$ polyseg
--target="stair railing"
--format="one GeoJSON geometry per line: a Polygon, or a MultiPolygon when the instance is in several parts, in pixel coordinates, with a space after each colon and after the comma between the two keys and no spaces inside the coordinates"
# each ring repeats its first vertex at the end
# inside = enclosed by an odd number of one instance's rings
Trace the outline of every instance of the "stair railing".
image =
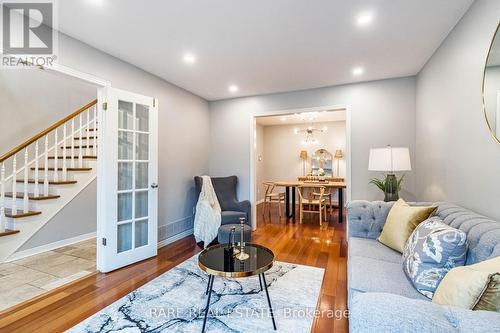
{"type": "Polygon", "coordinates": [[[28,183],[33,183],[33,197],[49,196],[49,185],[51,181],[56,182],[68,180],[67,168],[75,168],[78,161],[78,168],[83,167],[83,160],[85,156],[97,156],[97,100],[94,100],[21,144],[0,157],[0,233],[9,230],[15,230],[15,219],[11,219],[11,223],[7,226],[7,217],[29,213],[29,202],[30,196],[28,183]],[[8,188],[11,192],[11,199],[10,213],[7,214],[8,208],[6,198],[8,188]],[[52,179],[49,179],[49,163],[50,159],[54,159],[52,179]],[[34,179],[29,179],[29,168],[34,168],[34,179]],[[22,207],[18,207],[17,199],[22,199],[22,207]],[[23,192],[18,192],[18,183],[22,183],[21,188],[23,192]],[[19,165],[19,156],[22,152],[22,165],[19,165]],[[78,135],[78,148],[75,145],[75,139],[78,135]],[[43,187],[43,195],[41,195],[39,186],[43,187]],[[43,160],[43,167],[40,167],[40,160],[43,160]],[[58,153],[61,146],[62,154],[58,153]],[[72,146],[66,146],[69,141],[72,146]],[[40,180],[40,170],[43,175],[40,180]],[[78,150],[78,156],[74,153],[78,150]],[[61,170],[61,178],[58,177],[61,170]],[[74,126],[76,120],[78,125],[74,126]],[[93,138],[93,144],[90,143],[93,138]],[[43,149],[39,150],[41,145],[43,149]],[[19,179],[19,175],[23,176],[19,179]]]}

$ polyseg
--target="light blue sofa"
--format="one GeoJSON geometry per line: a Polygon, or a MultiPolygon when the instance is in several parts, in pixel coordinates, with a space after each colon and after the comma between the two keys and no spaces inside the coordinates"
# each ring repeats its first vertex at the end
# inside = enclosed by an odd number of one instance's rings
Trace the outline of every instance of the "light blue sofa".
{"type": "MultiPolygon", "coordinates": [[[[363,332],[500,332],[500,313],[484,311],[475,311],[434,304],[415,289],[402,270],[402,255],[383,245],[376,240],[383,228],[389,211],[393,203],[361,201],[353,201],[348,206],[347,214],[348,244],[348,305],[350,313],[349,323],[350,333],[363,332]]],[[[460,207],[445,203],[440,203],[436,214],[442,218],[444,222],[467,233],[469,247],[466,264],[470,265],[500,255],[500,222],[491,220],[460,207]]],[[[428,205],[428,203],[417,203],[413,205],[428,205]]]]}

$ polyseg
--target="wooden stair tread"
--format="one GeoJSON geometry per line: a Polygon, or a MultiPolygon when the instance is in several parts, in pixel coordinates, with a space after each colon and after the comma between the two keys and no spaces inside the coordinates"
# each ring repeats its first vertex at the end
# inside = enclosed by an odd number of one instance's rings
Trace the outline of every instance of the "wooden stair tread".
{"type": "Polygon", "coordinates": [[[99,130],[97,129],[91,128],[87,128],[86,131],[90,131],[91,132],[99,130]]]}
{"type": "Polygon", "coordinates": [[[42,213],[38,211],[29,211],[26,213],[24,213],[22,209],[17,209],[17,213],[14,215],[12,214],[12,210],[8,208],[6,208],[5,211],[5,216],[11,218],[20,218],[32,216],[39,215],[42,213]]]}
{"type": "MultiPolygon", "coordinates": [[[[61,185],[76,184],[77,182],[76,180],[72,180],[60,181],[49,180],[49,185],[61,185]]],[[[32,184],[36,183],[34,179],[28,179],[28,183],[32,184]]],[[[38,182],[38,184],[43,184],[44,182],[44,180],[43,179],[39,179],[38,182]]],[[[20,183],[24,183],[24,180],[22,179],[18,179],[17,182],[20,183]]]]}
{"type": "MultiPolygon", "coordinates": [[[[97,156],[82,156],[84,160],[85,159],[97,159],[97,156]]],[[[55,159],[55,157],[53,156],[49,156],[48,159],[51,160],[55,159]]],[[[58,156],[58,159],[63,159],[63,156],[58,156]]],[[[71,159],[71,157],[69,156],[67,156],[66,159],[71,159]]],[[[76,156],[75,155],[75,159],[77,159],[80,157],[76,156]]]]}
{"type": "MultiPolygon", "coordinates": [[[[90,167],[86,167],[80,168],[76,167],[76,168],[67,167],[66,170],[69,171],[73,172],[84,171],[90,171],[93,169],[90,167]]],[[[48,171],[55,171],[55,169],[54,167],[50,167],[49,166],[48,171]]],[[[38,170],[45,170],[45,168],[43,167],[39,167],[38,170]]],[[[63,168],[57,168],[57,171],[63,171],[63,168]]],[[[36,170],[35,166],[30,169],[32,170],[36,170]]]]}
{"type": "MultiPolygon", "coordinates": [[[[35,196],[34,193],[28,193],[28,196],[29,200],[33,200],[38,201],[54,199],[60,198],[60,195],[49,195],[45,196],[43,195],[35,196]]],[[[24,197],[24,193],[22,192],[17,192],[16,194],[16,198],[21,199],[25,198],[24,197]]],[[[6,194],[5,192],[5,197],[11,198],[13,197],[13,193],[11,192],[7,192],[6,194]]]]}
{"type": "Polygon", "coordinates": [[[19,230],[15,230],[5,229],[5,231],[4,232],[0,232],[0,237],[5,236],[6,236],[18,233],[20,232],[19,230]]]}
{"type": "MultiPolygon", "coordinates": [[[[90,148],[94,148],[94,145],[83,145],[81,146],[74,146],[75,149],[81,149],[90,148]]],[[[65,146],[61,147],[61,149],[71,149],[74,147],[70,146],[65,146]]]]}
{"type": "Polygon", "coordinates": [[[98,138],[95,136],[89,136],[88,138],[86,137],[75,137],[74,140],[88,140],[86,139],[92,140],[98,138]]]}

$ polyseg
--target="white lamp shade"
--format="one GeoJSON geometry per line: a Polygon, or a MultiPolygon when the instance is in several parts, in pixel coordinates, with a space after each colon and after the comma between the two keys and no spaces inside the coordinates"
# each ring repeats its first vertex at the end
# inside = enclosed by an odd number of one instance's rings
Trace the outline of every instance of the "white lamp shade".
{"type": "Polygon", "coordinates": [[[398,148],[389,146],[384,148],[376,148],[370,149],[369,164],[368,170],[373,171],[385,171],[389,172],[400,171],[407,171],[411,170],[411,166],[409,150],[408,148],[398,148]]]}

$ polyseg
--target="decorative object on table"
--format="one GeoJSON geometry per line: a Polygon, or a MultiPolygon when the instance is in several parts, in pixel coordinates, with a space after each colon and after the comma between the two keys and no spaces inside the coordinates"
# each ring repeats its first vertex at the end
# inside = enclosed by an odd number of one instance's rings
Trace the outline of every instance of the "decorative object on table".
{"type": "Polygon", "coordinates": [[[240,239],[240,247],[239,252],[236,256],[236,257],[238,260],[243,261],[249,258],[249,254],[248,254],[244,252],[245,244],[243,235],[244,233],[245,218],[240,218],[240,232],[241,230],[240,239]]]}
{"type": "Polygon", "coordinates": [[[435,293],[432,301],[437,304],[460,307],[467,309],[493,311],[500,312],[500,256],[471,265],[454,268],[448,272],[439,285],[435,293]]]}
{"type": "Polygon", "coordinates": [[[325,181],[326,175],[325,171],[323,170],[325,169],[319,168],[317,172],[319,182],[320,181],[325,181]]]}
{"type": "Polygon", "coordinates": [[[403,256],[403,270],[416,289],[431,300],[438,285],[444,277],[452,268],[465,265],[467,250],[467,246],[466,233],[458,229],[451,227],[443,222],[441,218],[436,216],[428,219],[421,223],[417,226],[408,240],[404,249],[403,256]]]}
{"type": "MultiPolygon", "coordinates": [[[[114,333],[126,331],[143,332],[201,332],[207,297],[206,293],[209,276],[199,269],[197,254],[190,258],[114,302],[68,330],[69,333],[93,332],[114,333]],[[154,316],[151,309],[161,310],[160,315],[154,316]],[[169,312],[168,309],[177,309],[169,312]]],[[[269,314],[266,293],[261,291],[258,275],[242,279],[217,277],[214,282],[209,314],[207,320],[207,332],[271,332],[273,328],[269,314]],[[265,315],[237,317],[235,313],[260,313],[265,315]]],[[[315,316],[287,316],[283,309],[289,310],[293,313],[299,313],[305,309],[315,309],[319,299],[324,272],[323,268],[314,267],[275,261],[273,266],[265,274],[268,290],[272,298],[275,320],[281,332],[311,332],[315,316]]]]}
{"type": "Polygon", "coordinates": [[[369,182],[375,185],[383,191],[385,195],[385,201],[397,201],[399,198],[399,192],[404,176],[403,174],[398,180],[394,172],[405,171],[410,171],[411,169],[410,157],[408,148],[394,148],[389,145],[385,148],[374,148],[370,149],[369,164],[368,170],[373,171],[379,171],[388,172],[384,181],[376,178],[373,179],[369,182]]]}
{"type": "Polygon", "coordinates": [[[430,215],[436,211],[437,206],[411,206],[402,199],[399,199],[392,207],[389,212],[381,233],[378,239],[379,242],[401,253],[403,252],[406,243],[413,231],[420,223],[429,218],[430,215]]]}
{"type": "Polygon", "coordinates": [[[343,157],[343,153],[342,149],[336,149],[334,156],[334,160],[335,158],[337,162],[336,177],[339,178],[340,176],[340,161],[343,157]]]}
{"type": "Polygon", "coordinates": [[[236,227],[233,226],[231,229],[230,236],[228,240],[227,246],[224,248],[225,254],[225,260],[226,262],[226,258],[231,258],[231,262],[232,261],[234,256],[236,253],[235,251],[239,251],[236,247],[235,239],[235,235],[236,227]]]}
{"type": "Polygon", "coordinates": [[[311,161],[311,173],[314,175],[319,176],[318,172],[320,168],[323,169],[325,177],[333,177],[333,165],[332,167],[333,160],[333,156],[328,150],[324,149],[317,149],[313,154],[311,161]]]}
{"type": "Polygon", "coordinates": [[[214,245],[202,251],[198,257],[198,264],[201,270],[209,274],[209,279],[206,292],[208,296],[205,311],[202,333],[205,331],[207,316],[209,312],[210,302],[215,276],[235,278],[248,277],[258,275],[260,286],[264,285],[270,313],[274,329],[276,331],[276,325],[264,272],[268,271],[274,265],[274,253],[269,249],[263,246],[255,244],[245,244],[241,242],[240,254],[235,258],[240,261],[238,265],[234,265],[232,270],[226,270],[226,266],[221,267],[220,263],[221,259],[221,247],[224,245],[214,245]],[[244,253],[247,257],[243,259],[237,258],[244,253]],[[245,250],[253,255],[248,255],[245,250]]]}
{"type": "Polygon", "coordinates": [[[303,171],[303,176],[307,175],[306,174],[306,162],[308,158],[308,154],[306,150],[302,150],[299,157],[302,161],[303,171]]]}
{"type": "Polygon", "coordinates": [[[318,144],[318,140],[314,137],[314,133],[318,132],[320,133],[328,131],[326,126],[319,128],[314,128],[314,122],[318,115],[314,112],[305,114],[301,114],[301,117],[304,122],[305,127],[301,129],[297,128],[293,129],[295,134],[304,133],[305,137],[302,143],[306,145],[311,145],[318,144]]]}

